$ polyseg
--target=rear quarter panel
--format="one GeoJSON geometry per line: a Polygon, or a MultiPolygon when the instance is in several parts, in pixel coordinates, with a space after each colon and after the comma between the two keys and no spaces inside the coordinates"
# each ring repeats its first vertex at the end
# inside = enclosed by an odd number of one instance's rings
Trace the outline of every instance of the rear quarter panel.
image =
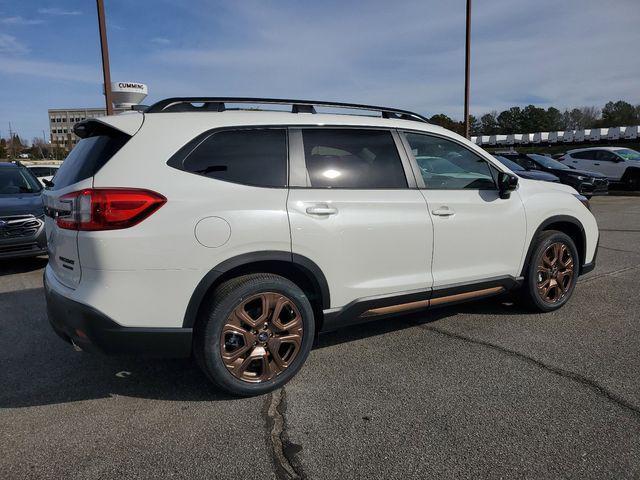
{"type": "Polygon", "coordinates": [[[224,182],[181,171],[165,165],[169,158],[181,147],[202,132],[220,125],[199,123],[198,129],[184,121],[179,124],[171,122],[171,116],[159,116],[158,121],[148,123],[94,176],[94,187],[129,187],[150,189],[165,196],[168,202],[143,222],[129,229],[100,232],[79,232],[78,245],[86,281],[81,287],[86,300],[119,323],[128,326],[181,326],[189,300],[200,280],[214,267],[230,257],[260,250],[292,251],[286,207],[287,189],[262,188],[224,182]],[[208,246],[197,240],[195,232],[198,221],[213,218],[208,234],[220,241],[208,246]]]}

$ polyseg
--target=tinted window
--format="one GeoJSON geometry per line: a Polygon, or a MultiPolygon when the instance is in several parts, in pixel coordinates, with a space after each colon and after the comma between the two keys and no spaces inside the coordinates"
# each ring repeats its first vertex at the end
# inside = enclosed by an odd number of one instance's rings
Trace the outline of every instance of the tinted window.
{"type": "MultiPolygon", "coordinates": [[[[183,161],[182,166],[184,170],[220,180],[262,187],[285,187],[287,182],[287,148],[286,131],[282,129],[251,129],[249,130],[232,130],[216,132],[210,135],[195,148],[183,161]]],[[[169,165],[175,166],[170,160],[169,165]]]]}
{"type": "Polygon", "coordinates": [[[576,152],[571,154],[572,159],[573,158],[580,159],[591,159],[591,160],[595,159],[595,156],[596,152],[594,151],[583,151],[581,152],[576,152]]]}
{"type": "Polygon", "coordinates": [[[18,167],[0,167],[0,195],[13,195],[23,193],[36,193],[42,190],[39,182],[26,168],[18,167]]]}
{"type": "Polygon", "coordinates": [[[424,181],[427,188],[448,190],[463,189],[495,189],[495,185],[489,164],[484,159],[457,143],[438,137],[420,134],[407,133],[406,137],[419,167],[424,181]]]}
{"type": "Polygon", "coordinates": [[[125,144],[130,137],[127,135],[116,131],[112,131],[108,134],[104,134],[88,137],[79,141],[66,158],[56,173],[53,190],[56,190],[68,186],[95,175],[100,168],[105,165],[110,158],[125,144]]]}
{"type": "Polygon", "coordinates": [[[496,155],[494,155],[494,159],[495,158],[508,168],[513,171],[525,171],[525,168],[520,165],[517,163],[502,156],[496,155]]]}
{"type": "Polygon", "coordinates": [[[535,162],[542,166],[546,168],[560,170],[570,170],[570,167],[547,156],[538,154],[528,154],[527,156],[535,162]]]}
{"type": "Polygon", "coordinates": [[[302,131],[306,165],[312,188],[392,189],[399,188],[407,188],[405,173],[391,132],[379,130],[337,129],[307,129],[302,131]]]}
{"type": "Polygon", "coordinates": [[[596,160],[607,161],[615,161],[618,159],[616,155],[609,151],[604,150],[600,150],[595,152],[596,154],[595,158],[596,160]]]}
{"type": "Polygon", "coordinates": [[[39,177],[50,176],[54,174],[55,173],[54,169],[53,169],[49,167],[29,167],[30,171],[36,176],[39,177]]]}

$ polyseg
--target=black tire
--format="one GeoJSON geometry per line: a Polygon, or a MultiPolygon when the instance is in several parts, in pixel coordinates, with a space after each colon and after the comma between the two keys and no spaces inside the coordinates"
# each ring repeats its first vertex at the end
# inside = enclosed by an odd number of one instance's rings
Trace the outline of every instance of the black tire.
{"type": "Polygon", "coordinates": [[[580,261],[577,249],[572,239],[564,233],[559,231],[551,230],[549,231],[544,231],[534,240],[533,249],[526,271],[524,282],[520,292],[520,297],[524,305],[533,311],[544,312],[548,312],[556,310],[562,307],[570,299],[576,284],[579,272],[580,265],[580,261]],[[543,254],[553,245],[558,243],[565,245],[573,260],[573,274],[565,289],[566,291],[557,301],[549,302],[543,297],[538,288],[538,267],[542,259],[543,254]]]}
{"type": "MultiPolygon", "coordinates": [[[[304,363],[312,347],[315,331],[313,308],[303,291],[294,283],[278,275],[262,273],[242,276],[231,279],[216,288],[197,325],[194,335],[194,355],[199,366],[213,383],[223,390],[234,395],[251,396],[267,393],[283,386],[297,373],[304,363]],[[269,296],[272,293],[282,295],[291,301],[297,310],[295,318],[301,317],[302,327],[300,346],[289,365],[271,379],[261,381],[255,380],[246,381],[235,376],[227,367],[223,359],[223,349],[229,348],[227,343],[221,344],[221,337],[223,329],[233,311],[252,297],[262,294],[269,296]]],[[[243,343],[245,337],[238,337],[243,343]]],[[[270,350],[265,344],[265,352],[270,350]]],[[[292,311],[296,311],[289,306],[292,311]]],[[[269,315],[270,319],[273,311],[269,315]]]]}
{"type": "Polygon", "coordinates": [[[640,168],[632,167],[627,167],[623,175],[620,180],[620,184],[625,187],[631,191],[636,191],[640,189],[640,168]]]}

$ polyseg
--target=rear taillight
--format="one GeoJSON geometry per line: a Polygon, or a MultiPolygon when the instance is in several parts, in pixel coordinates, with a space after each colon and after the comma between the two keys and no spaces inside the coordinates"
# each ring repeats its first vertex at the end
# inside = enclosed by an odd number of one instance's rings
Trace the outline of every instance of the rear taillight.
{"type": "Polygon", "coordinates": [[[161,207],[167,200],[164,196],[152,191],[141,189],[113,188],[98,188],[96,189],[86,189],[64,195],[59,199],[60,203],[67,204],[69,208],[57,215],[56,220],[58,227],[65,229],[87,231],[111,230],[128,228],[141,222],[161,207]]]}

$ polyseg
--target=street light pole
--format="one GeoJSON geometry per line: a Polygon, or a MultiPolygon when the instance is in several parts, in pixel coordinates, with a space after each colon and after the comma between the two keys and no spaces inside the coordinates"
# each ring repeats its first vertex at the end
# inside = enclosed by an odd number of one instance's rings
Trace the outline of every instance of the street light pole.
{"type": "Polygon", "coordinates": [[[105,15],[104,8],[104,4],[103,0],[97,0],[97,8],[99,28],[101,49],[103,71],[104,91],[107,115],[112,115],[113,111],[109,59],[107,39],[105,15]]]}
{"type": "Polygon", "coordinates": [[[466,138],[470,138],[469,111],[469,101],[470,79],[470,45],[471,23],[471,0],[467,0],[466,7],[466,34],[465,57],[465,84],[464,107],[464,130],[466,138]]]}

